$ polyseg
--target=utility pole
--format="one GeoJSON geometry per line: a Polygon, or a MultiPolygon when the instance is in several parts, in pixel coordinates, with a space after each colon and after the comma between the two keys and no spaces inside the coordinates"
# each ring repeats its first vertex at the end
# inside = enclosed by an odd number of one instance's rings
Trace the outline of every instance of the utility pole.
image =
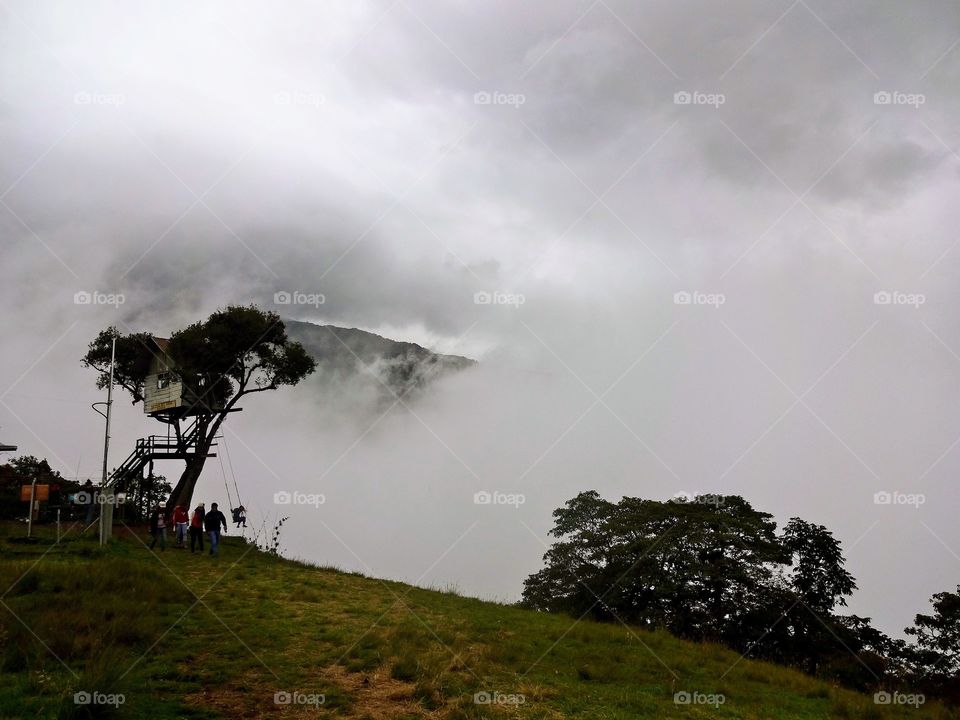
{"type": "Polygon", "coordinates": [[[27,538],[32,538],[32,527],[34,510],[35,498],[36,478],[34,477],[31,482],[30,503],[28,518],[27,538]]]}
{"type": "Polygon", "coordinates": [[[110,515],[109,523],[112,523],[112,512],[106,512],[105,501],[112,499],[105,496],[107,490],[108,470],[108,458],[110,434],[112,399],[116,343],[115,334],[112,341],[110,368],[105,418],[105,431],[102,476],[100,491],[98,498],[100,506],[99,511],[99,526],[100,546],[105,545],[110,530],[105,519],[106,515],[110,515]]]}

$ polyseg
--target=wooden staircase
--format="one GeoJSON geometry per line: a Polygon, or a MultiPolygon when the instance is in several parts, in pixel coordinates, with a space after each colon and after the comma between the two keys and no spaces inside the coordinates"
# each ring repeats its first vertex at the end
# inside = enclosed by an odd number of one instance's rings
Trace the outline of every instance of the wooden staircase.
{"type": "MultiPolygon", "coordinates": [[[[173,459],[188,460],[198,455],[198,442],[200,438],[198,423],[194,421],[187,429],[178,435],[153,435],[137,440],[134,450],[108,478],[107,486],[123,492],[132,480],[139,480],[142,476],[143,468],[152,461],[173,459]]],[[[215,453],[207,453],[205,457],[216,457],[215,453]]]]}

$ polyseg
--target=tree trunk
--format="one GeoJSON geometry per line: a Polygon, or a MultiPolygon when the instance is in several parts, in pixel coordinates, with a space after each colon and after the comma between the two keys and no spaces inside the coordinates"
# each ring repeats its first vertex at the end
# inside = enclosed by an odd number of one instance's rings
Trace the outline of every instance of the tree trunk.
{"type": "MultiPolygon", "coordinates": [[[[181,505],[189,511],[191,507],[192,495],[218,431],[226,417],[243,393],[241,392],[233,397],[227,404],[224,409],[214,416],[198,416],[196,434],[202,438],[195,447],[195,454],[187,460],[187,464],[177,484],[172,491],[166,506],[166,511],[169,516],[177,505],[181,505]]],[[[179,438],[183,442],[188,442],[188,438],[179,438]]]]}
{"type": "Polygon", "coordinates": [[[201,454],[188,460],[185,468],[177,484],[172,491],[166,506],[168,516],[176,506],[180,505],[189,510],[194,490],[200,476],[206,460],[205,454],[201,454]]]}

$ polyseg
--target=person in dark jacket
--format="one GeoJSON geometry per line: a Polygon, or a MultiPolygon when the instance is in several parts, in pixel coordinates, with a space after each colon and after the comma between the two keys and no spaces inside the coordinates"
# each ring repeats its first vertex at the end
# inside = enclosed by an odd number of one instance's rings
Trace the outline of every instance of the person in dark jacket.
{"type": "Polygon", "coordinates": [[[157,504],[150,516],[150,532],[153,537],[149,547],[152,551],[159,539],[161,551],[165,550],[166,540],[166,520],[161,505],[157,504]]]}
{"type": "Polygon", "coordinates": [[[195,509],[192,516],[189,529],[190,539],[190,549],[193,554],[196,545],[199,545],[199,549],[202,554],[204,547],[203,535],[204,531],[204,517],[205,513],[203,504],[199,504],[195,509]]]}
{"type": "Polygon", "coordinates": [[[240,506],[232,510],[232,518],[234,523],[236,523],[238,530],[241,526],[246,528],[246,517],[245,510],[244,506],[240,505],[240,506]]]}
{"type": "Polygon", "coordinates": [[[206,513],[204,520],[205,527],[209,534],[210,544],[210,556],[218,555],[220,535],[222,526],[224,534],[227,529],[227,522],[223,513],[219,511],[217,503],[212,503],[210,512],[206,513]]]}

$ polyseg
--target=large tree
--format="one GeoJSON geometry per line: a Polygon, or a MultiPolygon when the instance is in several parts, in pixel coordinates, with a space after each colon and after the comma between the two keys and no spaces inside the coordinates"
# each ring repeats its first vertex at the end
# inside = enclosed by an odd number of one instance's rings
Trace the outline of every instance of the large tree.
{"type": "MultiPolygon", "coordinates": [[[[228,414],[238,408],[238,402],[245,396],[296,384],[315,370],[316,364],[301,344],[290,340],[278,315],[252,306],[230,306],[215,312],[208,318],[173,333],[166,351],[173,362],[172,371],[190,393],[190,404],[174,411],[153,415],[157,420],[172,425],[177,439],[182,440],[187,427],[195,421],[196,441],[182,474],[168,500],[168,509],[178,505],[189,507],[194,489],[216,436],[228,414]]],[[[104,388],[108,382],[112,341],[116,337],[115,383],[129,392],[134,403],[143,402],[145,382],[156,347],[149,333],[122,334],[113,326],[100,333],[90,345],[82,363],[98,371],[97,387],[104,388]]]]}
{"type": "Polygon", "coordinates": [[[755,510],[740,496],[701,495],[689,502],[664,502],[626,497],[617,503],[608,502],[593,491],[580,494],[554,513],[556,523],[550,534],[558,538],[545,555],[546,568],[525,580],[524,604],[539,609],[568,612],[578,616],[588,613],[597,619],[615,619],[668,629],[680,635],[693,638],[725,639],[745,613],[757,604],[776,564],[785,560],[771,515],[755,510]]]}
{"type": "MultiPolygon", "coordinates": [[[[827,656],[855,652],[842,638],[845,625],[833,613],[835,606],[846,606],[846,599],[857,587],[854,578],[844,567],[845,562],[840,543],[826,527],[793,517],[784,528],[782,542],[790,557],[792,568],[789,579],[794,601],[785,612],[785,624],[793,633],[792,649],[795,661],[801,663],[810,674],[814,674],[827,656]]],[[[869,626],[869,619],[856,618],[850,620],[851,628],[861,629],[869,626]]]]}

